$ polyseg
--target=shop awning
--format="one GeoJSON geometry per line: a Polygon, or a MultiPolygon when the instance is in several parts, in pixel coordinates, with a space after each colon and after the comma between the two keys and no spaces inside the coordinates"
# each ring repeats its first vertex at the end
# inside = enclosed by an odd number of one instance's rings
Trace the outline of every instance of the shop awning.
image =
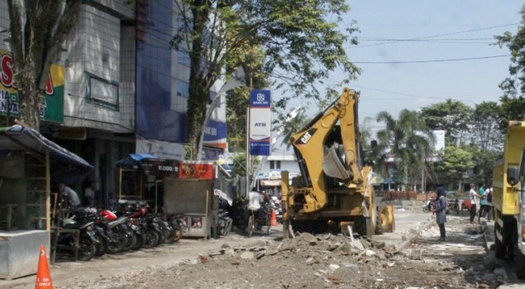
{"type": "Polygon", "coordinates": [[[18,125],[10,127],[0,127],[0,155],[6,156],[16,151],[23,151],[31,153],[36,158],[45,161],[46,151],[49,151],[51,181],[56,184],[61,182],[71,184],[81,181],[94,168],[88,162],[75,154],[65,149],[41,135],[38,131],[18,125]]]}
{"type": "Polygon", "coordinates": [[[154,155],[150,154],[127,154],[129,155],[125,157],[116,162],[115,166],[120,167],[127,167],[129,168],[138,167],[143,160],[153,159],[157,159],[158,158],[154,155]]]}
{"type": "Polygon", "coordinates": [[[270,187],[276,187],[281,186],[281,180],[261,180],[260,182],[261,186],[270,187]]]}

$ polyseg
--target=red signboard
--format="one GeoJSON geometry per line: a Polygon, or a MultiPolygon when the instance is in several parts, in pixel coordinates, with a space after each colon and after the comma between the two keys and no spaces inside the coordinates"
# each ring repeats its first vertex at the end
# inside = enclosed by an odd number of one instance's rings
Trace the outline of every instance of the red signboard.
{"type": "Polygon", "coordinates": [[[180,163],[179,178],[191,179],[210,180],[214,179],[214,167],[212,163],[180,163]]]}

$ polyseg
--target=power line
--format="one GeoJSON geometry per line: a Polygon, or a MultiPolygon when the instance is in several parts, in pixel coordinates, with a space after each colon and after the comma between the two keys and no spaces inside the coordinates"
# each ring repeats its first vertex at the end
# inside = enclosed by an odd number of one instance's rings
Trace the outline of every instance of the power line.
{"type": "MultiPolygon", "coordinates": [[[[446,36],[461,34],[466,33],[475,32],[497,28],[498,28],[517,25],[520,23],[510,23],[512,24],[507,24],[494,26],[475,29],[467,30],[456,32],[447,33],[428,36],[409,38],[404,41],[413,40],[418,40],[432,38],[446,36]]],[[[344,48],[359,48],[389,44],[394,43],[398,43],[401,41],[389,41],[385,42],[367,45],[357,45],[346,47],[344,48]]]]}
{"type": "Polygon", "coordinates": [[[356,61],[352,61],[352,63],[357,64],[402,64],[423,63],[431,63],[448,62],[469,61],[473,60],[490,59],[495,58],[510,57],[510,55],[494,55],[496,56],[475,57],[469,58],[443,59],[425,60],[403,61],[360,61],[362,62],[356,61]]]}

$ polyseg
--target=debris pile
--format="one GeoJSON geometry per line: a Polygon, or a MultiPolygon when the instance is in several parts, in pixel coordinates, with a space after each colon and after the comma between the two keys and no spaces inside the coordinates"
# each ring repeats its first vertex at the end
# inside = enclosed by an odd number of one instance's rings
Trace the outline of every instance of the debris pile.
{"type": "MultiPolygon", "coordinates": [[[[285,239],[280,242],[276,242],[268,240],[255,243],[246,246],[232,247],[225,243],[219,251],[208,252],[207,256],[219,260],[223,260],[227,258],[246,260],[259,260],[263,258],[274,257],[281,259],[285,259],[293,255],[300,257],[308,264],[316,264],[326,260],[332,260],[342,258],[346,261],[363,262],[368,262],[374,260],[387,260],[399,251],[393,246],[387,247],[383,242],[376,242],[363,238],[350,238],[341,234],[337,235],[330,234],[314,235],[307,233],[299,233],[292,239],[285,239]]],[[[202,261],[202,256],[196,261],[202,261]]]]}

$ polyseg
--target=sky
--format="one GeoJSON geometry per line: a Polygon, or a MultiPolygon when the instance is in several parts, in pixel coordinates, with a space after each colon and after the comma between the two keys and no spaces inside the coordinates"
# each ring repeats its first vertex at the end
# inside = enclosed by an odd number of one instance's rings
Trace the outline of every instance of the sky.
{"type": "MultiPolygon", "coordinates": [[[[344,23],[349,25],[353,19],[361,32],[355,34],[360,42],[358,46],[346,45],[346,51],[350,60],[363,71],[356,81],[351,82],[348,86],[360,92],[359,113],[360,126],[369,126],[373,130],[381,129],[381,125],[374,122],[366,122],[365,117],[374,118],[381,111],[388,111],[395,119],[402,109],[419,110],[423,107],[444,101],[449,98],[460,101],[471,107],[484,101],[498,101],[502,93],[498,86],[509,75],[510,55],[508,48],[495,45],[494,35],[501,35],[506,31],[516,34],[521,18],[520,9],[524,2],[512,0],[501,1],[457,0],[426,1],[418,0],[383,0],[379,1],[347,0],[351,8],[344,23]]],[[[335,72],[328,84],[334,86],[343,78],[340,72],[335,72]]]]}

